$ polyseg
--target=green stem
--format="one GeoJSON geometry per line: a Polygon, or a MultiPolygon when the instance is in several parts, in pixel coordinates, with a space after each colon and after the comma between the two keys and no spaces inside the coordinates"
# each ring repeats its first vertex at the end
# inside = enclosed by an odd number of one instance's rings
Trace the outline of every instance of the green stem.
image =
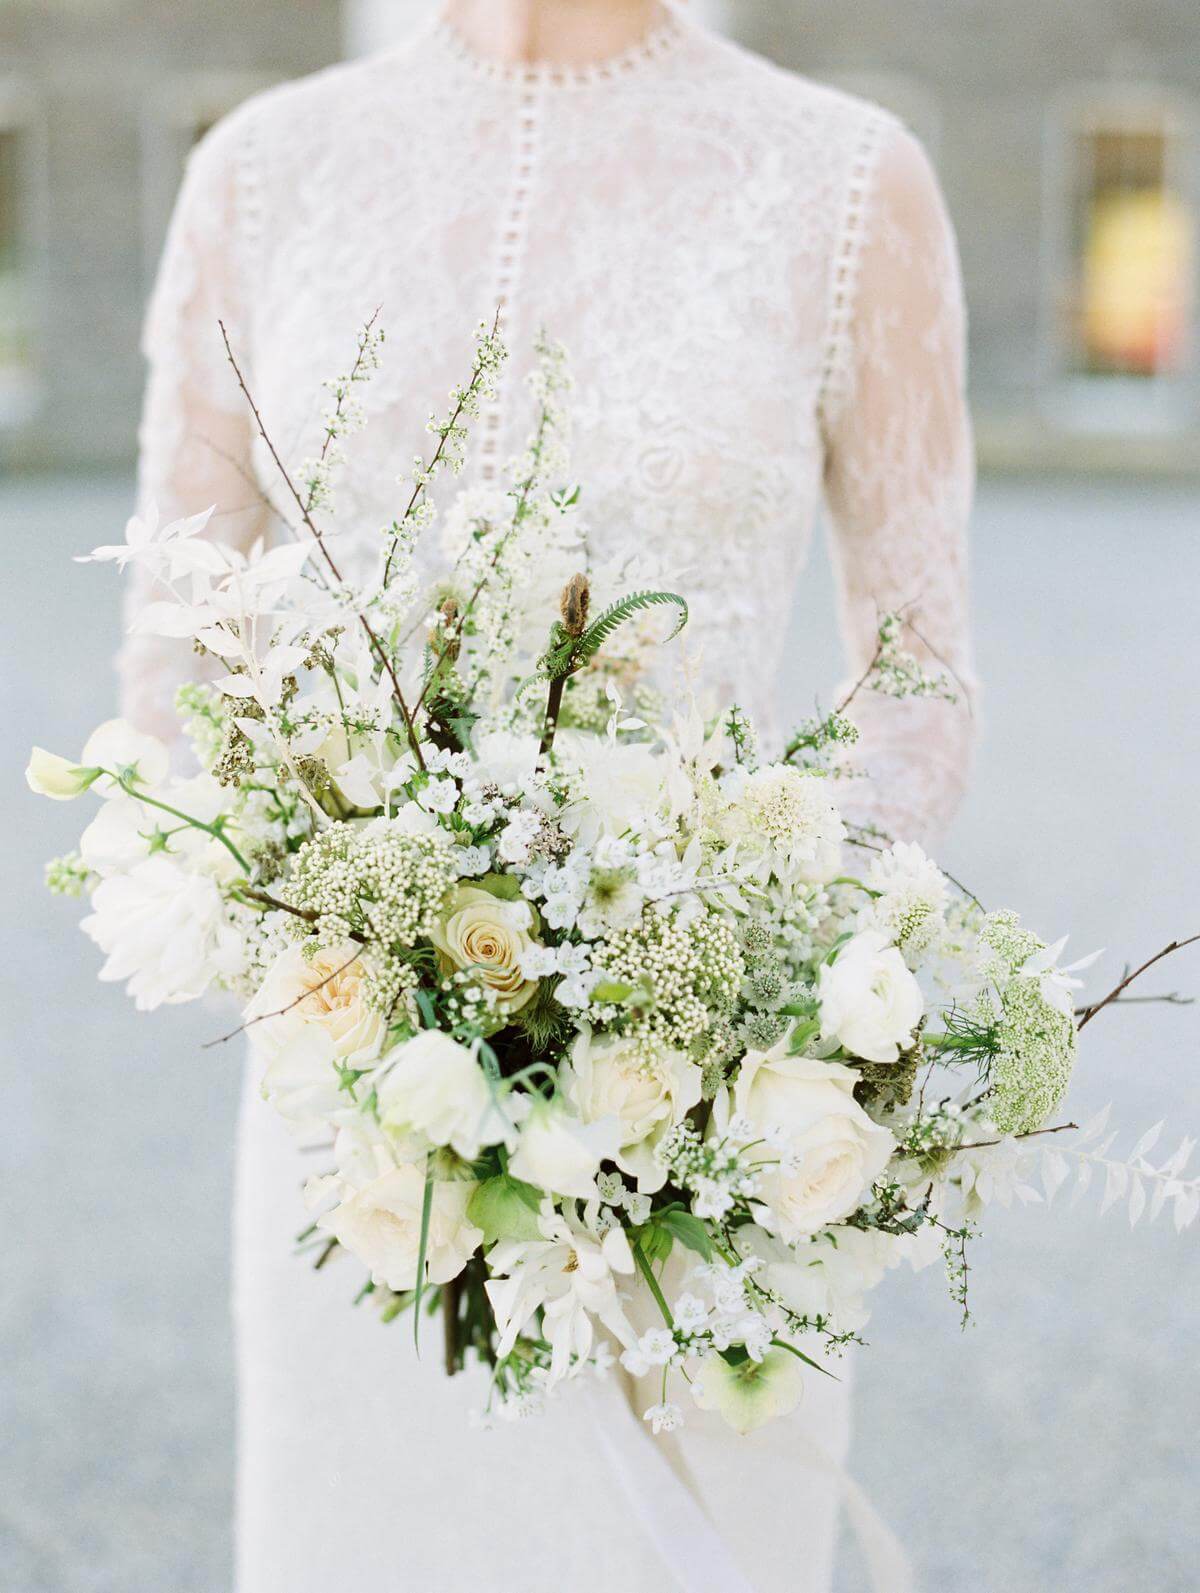
{"type": "Polygon", "coordinates": [[[137,790],[129,780],[106,769],[102,771],[116,782],[125,792],[136,800],[165,812],[191,827],[208,834],[222,844],[236,860],[245,874],[249,875],[251,871],[250,864],[218,825],[205,823],[162,801],[137,790]]]}
{"type": "Polygon", "coordinates": [[[668,1327],[674,1330],[673,1316],[657,1280],[654,1275],[653,1270],[639,1243],[635,1243],[632,1249],[635,1260],[659,1308],[668,1327]]]}

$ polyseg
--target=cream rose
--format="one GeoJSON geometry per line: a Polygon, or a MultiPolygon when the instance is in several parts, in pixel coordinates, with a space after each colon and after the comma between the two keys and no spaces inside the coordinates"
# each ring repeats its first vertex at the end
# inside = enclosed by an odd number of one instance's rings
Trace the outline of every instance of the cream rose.
{"type": "Polygon", "coordinates": [[[483,1146],[499,1143],[510,1135],[512,1126],[473,1052],[440,1031],[427,1029],[389,1054],[383,1078],[376,1088],[382,1126],[403,1134],[414,1130],[435,1146],[448,1146],[468,1162],[477,1159],[483,1146]]]}
{"type": "Polygon", "coordinates": [[[761,1197],[768,1212],[763,1222],[792,1243],[846,1217],[859,1206],[890,1159],[895,1143],[892,1135],[873,1121],[852,1097],[858,1074],[844,1065],[788,1055],[782,1043],[766,1053],[751,1052],[741,1063],[733,1089],[733,1107],[773,1142],[754,1153],[762,1161],[761,1197]]]}
{"type": "Polygon", "coordinates": [[[444,962],[451,969],[471,969],[486,987],[496,992],[498,1011],[511,1015],[527,1004],[536,994],[539,981],[526,979],[520,967],[522,957],[537,944],[530,932],[534,922],[532,907],[522,900],[507,901],[478,886],[461,885],[452,893],[445,919],[430,935],[444,962]]]}
{"type": "MultiPolygon", "coordinates": [[[[356,1189],[335,1208],[318,1219],[318,1226],[337,1240],[370,1269],[373,1280],[399,1292],[416,1287],[425,1185],[425,1171],[413,1165],[398,1165],[356,1189]]],[[[432,1284],[442,1284],[457,1276],[483,1240],[482,1231],[467,1220],[467,1206],[477,1186],[473,1181],[439,1181],[434,1183],[426,1249],[426,1280],[432,1284]]]]}
{"type": "Polygon", "coordinates": [[[910,1048],[925,1007],[920,987],[898,949],[879,931],[869,930],[857,934],[839,950],[833,963],[821,966],[818,990],[822,1039],[839,1042],[849,1054],[877,1063],[894,1063],[902,1051],[910,1048]]]}
{"type": "Polygon", "coordinates": [[[622,1039],[595,1041],[586,1029],[577,1038],[570,1061],[561,1071],[561,1085],[564,1096],[586,1124],[613,1117],[619,1122],[622,1142],[614,1158],[619,1168],[634,1177],[641,1193],[655,1193],[666,1183],[667,1171],[655,1161],[654,1148],[666,1132],[680,1122],[701,1098],[701,1070],[682,1053],[664,1050],[650,1064],[622,1039]]]}
{"type": "Polygon", "coordinates": [[[281,953],[245,1010],[256,1051],[267,1064],[261,1089],[298,1133],[319,1130],[340,1107],[354,1106],[351,1097],[340,1088],[338,1066],[363,1071],[376,1063],[387,1035],[386,1017],[368,1005],[365,994],[366,968],[353,941],[320,950],[309,960],[298,946],[281,953]]]}

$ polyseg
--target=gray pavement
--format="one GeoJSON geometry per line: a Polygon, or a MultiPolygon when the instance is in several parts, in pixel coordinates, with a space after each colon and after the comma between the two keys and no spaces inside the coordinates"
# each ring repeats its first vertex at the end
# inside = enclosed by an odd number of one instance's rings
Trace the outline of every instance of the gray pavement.
{"type": "MultiPolygon", "coordinates": [[[[130,496],[125,480],[0,482],[0,538],[6,555],[3,803],[4,1009],[0,1153],[6,1222],[0,1312],[0,1587],[9,1593],[208,1593],[228,1588],[233,1402],[226,1296],[228,1206],[238,1052],[199,1049],[220,1028],[220,1010],[196,1006],[138,1018],[119,991],[95,983],[98,954],[76,929],[76,909],[42,893],[40,860],[73,844],[81,809],[33,800],[20,776],[31,739],[70,752],[112,704],[102,659],[117,639],[115,576],[68,558],[121,528],[130,496]]],[[[1194,1593],[1200,1585],[1194,1512],[1200,1384],[1195,1346],[1198,1232],[1177,1239],[1166,1224],[1131,1235],[1120,1216],[1097,1217],[1094,1197],[1080,1210],[996,1212],[978,1252],[972,1292],[978,1323],[962,1335],[936,1270],[888,1281],[860,1365],[855,1472],[912,1546],[924,1593],[1194,1593]]],[[[1049,936],[1070,930],[1079,953],[1106,945],[1096,986],[1176,933],[1200,931],[1200,875],[1195,838],[1200,762],[1195,614],[1200,583],[1200,499],[1186,488],[1001,484],[982,492],[974,533],[978,654],[988,693],[976,784],[942,859],[989,903],[1012,903],[1049,936]]],[[[1112,1099],[1125,1143],[1160,1117],[1200,1133],[1200,1008],[1117,1010],[1093,1026],[1071,1105],[1086,1114],[1112,1099]]],[[[801,595],[791,662],[797,684],[826,684],[837,670],[827,571],[820,560],[801,595]]],[[[1200,954],[1168,967],[1157,987],[1200,986],[1200,954]]],[[[865,1586],[849,1545],[838,1593],[865,1586]]]]}

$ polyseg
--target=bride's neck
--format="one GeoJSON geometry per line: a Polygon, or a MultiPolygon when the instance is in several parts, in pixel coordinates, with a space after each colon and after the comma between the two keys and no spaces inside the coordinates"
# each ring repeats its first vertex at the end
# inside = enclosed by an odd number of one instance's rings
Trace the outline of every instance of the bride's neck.
{"type": "Polygon", "coordinates": [[[582,67],[622,53],[640,43],[662,13],[661,0],[447,0],[445,14],[456,30],[475,52],[507,64],[537,61],[555,65],[582,67]]]}

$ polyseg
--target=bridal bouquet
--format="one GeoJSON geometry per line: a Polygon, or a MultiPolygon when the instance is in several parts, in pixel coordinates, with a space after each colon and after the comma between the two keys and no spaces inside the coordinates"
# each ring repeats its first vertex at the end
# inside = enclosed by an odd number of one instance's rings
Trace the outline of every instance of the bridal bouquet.
{"type": "Polygon", "coordinates": [[[378,363],[382,336],[371,323],[349,374],[333,383],[322,452],[281,478],[292,505],[292,539],[243,551],[207,535],[210,512],[170,524],[134,518],[123,543],[90,556],[152,571],[160,590],[138,627],[192,642],[208,673],[177,698],[193,766],[121,720],[100,726],[76,760],[35,750],[27,777],[47,797],[100,796],[76,853],[49,866],[51,888],[91,899],[83,926],[143,1010],[225,988],[242,997],[268,1102],[326,1161],[307,1189],[312,1223],[300,1237],[319,1268],[344,1251],[366,1270],[360,1291],[390,1318],[440,1309],[449,1371],[476,1357],[492,1369],[491,1411],[520,1415],[565,1380],[612,1363],[654,1381],[653,1430],[679,1424],[683,1392],[745,1432],[793,1407],[803,1381],[862,1333],[868,1293],[889,1268],[942,1255],[961,1311],[967,1311],[967,1247],[984,1207],[1102,1174],[1107,1196],[1190,1224],[1200,1209],[1200,1182],[1184,1176],[1189,1146],[1156,1165],[1149,1135],[1121,1162],[1101,1121],[1078,1133],[1056,1121],[1085,1025],[1126,987],[1078,1008],[1076,971],[1011,912],[987,912],[916,846],[847,825],[838,811],[840,782],[852,777],[858,693],[950,693],[905,650],[905,616],[883,616],[872,666],[837,710],[803,721],[776,755],[761,752],[742,708],[661,691],[663,662],[685,645],[686,600],[658,585],[624,591],[622,570],[592,567],[566,450],[568,374],[561,351],[543,341],[531,383],[536,424],[503,487],[461,493],[441,521],[442,579],[426,581],[416,554],[435,519],[430,484],[463,464],[468,423],[490,394],[505,353],[493,330],[480,329],[473,370],[408,481],[409,500],[361,573],[331,516],[343,436],[362,421],[356,394],[378,363]]]}

